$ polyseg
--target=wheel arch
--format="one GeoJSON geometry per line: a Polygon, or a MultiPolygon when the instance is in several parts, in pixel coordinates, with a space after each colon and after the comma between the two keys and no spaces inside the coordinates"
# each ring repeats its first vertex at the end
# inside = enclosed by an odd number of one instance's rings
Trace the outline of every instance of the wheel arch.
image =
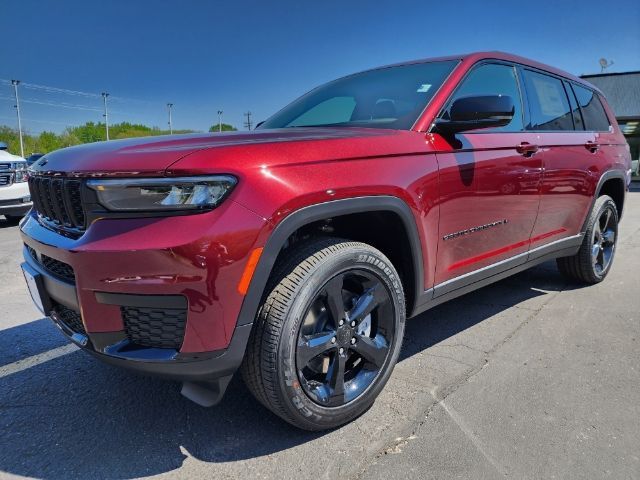
{"type": "Polygon", "coordinates": [[[608,170],[603,173],[598,181],[587,215],[581,229],[581,233],[586,231],[589,215],[597,198],[605,194],[611,197],[616,205],[619,219],[622,217],[626,194],[625,175],[623,171],[619,170],[608,170]]]}
{"type": "Polygon", "coordinates": [[[304,207],[290,214],[277,225],[267,240],[254,273],[240,311],[237,326],[245,325],[253,322],[265,290],[270,275],[281,251],[293,233],[304,227],[326,219],[361,213],[376,212],[388,212],[397,216],[403,225],[411,252],[412,278],[412,287],[415,293],[412,299],[411,305],[407,305],[407,316],[415,309],[417,301],[424,289],[424,271],[421,240],[414,216],[408,204],[396,196],[366,196],[331,201],[304,207]]]}

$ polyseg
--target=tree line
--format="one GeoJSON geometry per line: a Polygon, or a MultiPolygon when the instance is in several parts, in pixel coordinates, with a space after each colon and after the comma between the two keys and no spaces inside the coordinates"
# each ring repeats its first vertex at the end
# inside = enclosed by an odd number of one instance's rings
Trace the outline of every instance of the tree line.
{"type": "MultiPolygon", "coordinates": [[[[107,140],[105,124],[101,122],[88,122],[83,125],[67,127],[62,133],[44,131],[37,135],[23,134],[24,152],[27,157],[32,153],[47,153],[58,149],[81,144],[107,140]]],[[[161,135],[168,135],[170,130],[164,130],[157,127],[151,127],[141,124],[134,124],[126,122],[109,125],[109,136],[111,140],[138,137],[161,135]]],[[[9,152],[16,154],[20,154],[20,143],[17,129],[0,125],[0,142],[6,142],[9,152]]],[[[228,124],[222,124],[222,131],[235,131],[236,128],[228,124]]],[[[190,133],[198,133],[194,130],[174,130],[173,134],[190,133]]],[[[219,124],[215,124],[210,127],[209,132],[218,132],[219,124]]]]}

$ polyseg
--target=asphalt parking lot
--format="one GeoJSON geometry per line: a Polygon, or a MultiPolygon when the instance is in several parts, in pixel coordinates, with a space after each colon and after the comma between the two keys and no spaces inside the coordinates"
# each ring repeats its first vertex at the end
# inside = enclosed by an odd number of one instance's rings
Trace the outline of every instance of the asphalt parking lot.
{"type": "Polygon", "coordinates": [[[589,288],[565,282],[550,262],[434,309],[408,323],[403,353],[389,384],[372,409],[352,424],[328,433],[308,433],[292,429],[253,400],[239,379],[234,379],[222,404],[206,410],[180,397],[178,384],[137,376],[100,363],[69,345],[48,319],[43,319],[32,305],[19,270],[20,244],[17,226],[0,222],[0,478],[130,478],[154,476],[170,478],[400,478],[404,479],[493,478],[640,478],[640,188],[629,194],[613,268],[605,282],[589,288]]]}

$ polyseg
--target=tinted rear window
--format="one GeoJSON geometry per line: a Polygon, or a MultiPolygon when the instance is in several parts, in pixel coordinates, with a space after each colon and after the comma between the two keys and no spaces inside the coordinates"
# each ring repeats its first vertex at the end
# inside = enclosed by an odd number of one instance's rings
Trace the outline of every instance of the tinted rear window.
{"type": "Polygon", "coordinates": [[[558,78],[528,70],[524,70],[524,77],[528,98],[530,110],[530,123],[528,128],[532,130],[553,131],[574,129],[573,120],[567,96],[562,81],[558,78]]]}
{"type": "Polygon", "coordinates": [[[581,112],[576,99],[571,84],[565,80],[563,83],[564,87],[569,99],[575,127],[576,130],[585,130],[581,112]]]}
{"type": "Polygon", "coordinates": [[[577,100],[582,112],[585,128],[586,130],[601,131],[608,131],[610,124],[600,100],[597,94],[586,88],[577,85],[573,85],[577,100]]]}

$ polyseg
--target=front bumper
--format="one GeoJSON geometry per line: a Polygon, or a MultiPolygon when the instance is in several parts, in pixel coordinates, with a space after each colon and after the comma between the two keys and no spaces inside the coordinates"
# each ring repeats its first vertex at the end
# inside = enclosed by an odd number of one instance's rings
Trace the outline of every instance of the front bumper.
{"type": "Polygon", "coordinates": [[[20,182],[6,186],[0,187],[0,215],[14,215],[12,216],[25,215],[32,206],[32,204],[27,182],[20,182]]]}
{"type": "Polygon", "coordinates": [[[237,320],[244,297],[237,291],[237,284],[265,220],[232,201],[228,201],[215,211],[197,215],[149,219],[99,220],[93,223],[82,237],[75,239],[64,237],[44,227],[32,213],[21,224],[25,261],[42,279],[43,288],[51,303],[78,313],[81,324],[74,331],[54,309],[49,314],[65,335],[89,352],[104,361],[143,373],[158,375],[182,381],[207,381],[232,374],[241,363],[251,327],[251,323],[237,326],[237,320]],[[123,308],[184,308],[186,317],[182,342],[179,348],[163,348],[138,344],[127,329],[123,308]],[[66,277],[48,263],[52,259],[71,268],[66,277]],[[86,343],[79,338],[78,333],[86,337],[86,343]]]}

